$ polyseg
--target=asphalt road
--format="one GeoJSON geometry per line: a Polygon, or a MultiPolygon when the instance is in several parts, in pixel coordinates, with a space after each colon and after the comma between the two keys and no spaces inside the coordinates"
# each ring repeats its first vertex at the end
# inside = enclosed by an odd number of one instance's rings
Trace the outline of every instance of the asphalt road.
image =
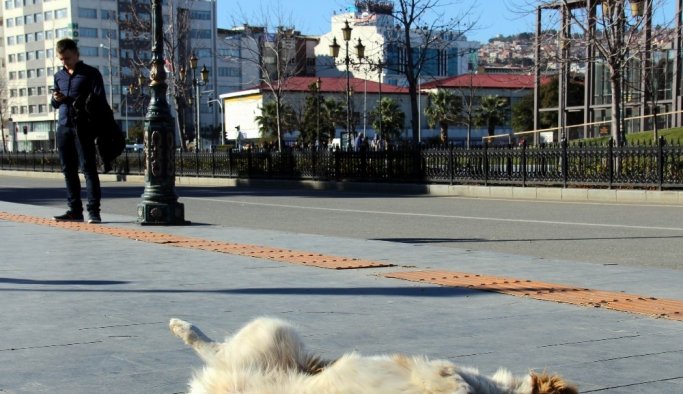
{"type": "MultiPolygon", "coordinates": [[[[298,189],[271,189],[215,187],[177,187],[180,202],[185,204],[186,218],[194,225],[217,225],[291,232],[294,236],[312,234],[413,244],[531,256],[547,260],[557,260],[558,264],[579,261],[608,265],[620,265],[683,269],[683,206],[644,204],[581,203],[442,197],[420,195],[310,191],[298,189]]],[[[27,178],[0,175],[0,200],[55,207],[55,215],[65,210],[64,186],[62,180],[27,178]]],[[[129,215],[135,220],[136,205],[140,202],[144,184],[103,182],[102,220],[107,221],[107,213],[129,215]]]]}

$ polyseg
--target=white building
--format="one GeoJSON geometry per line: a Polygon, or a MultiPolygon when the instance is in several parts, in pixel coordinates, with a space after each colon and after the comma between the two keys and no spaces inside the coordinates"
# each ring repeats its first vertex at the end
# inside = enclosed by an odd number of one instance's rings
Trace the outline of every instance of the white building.
{"type": "MultiPolygon", "coordinates": [[[[347,22],[352,29],[351,38],[348,43],[349,57],[352,63],[361,63],[356,66],[352,65],[349,70],[353,77],[368,79],[399,86],[408,86],[405,77],[401,72],[402,66],[406,60],[405,47],[400,43],[405,33],[397,27],[391,13],[394,7],[386,1],[357,2],[356,11],[331,16],[331,31],[321,36],[319,44],[315,49],[317,74],[321,76],[338,76],[347,71],[343,60],[346,56],[346,43],[343,38],[342,30],[347,22]],[[331,58],[329,47],[335,39],[340,48],[338,59],[331,58]],[[365,61],[359,61],[355,48],[360,40],[365,48],[365,61]],[[368,63],[385,65],[381,70],[371,68],[368,63]]],[[[464,74],[474,67],[471,54],[477,51],[480,45],[478,42],[468,41],[465,35],[460,32],[445,31],[443,32],[432,32],[433,45],[428,48],[420,77],[422,81],[430,81],[446,77],[464,74]],[[437,40],[433,39],[437,34],[441,38],[437,40]]],[[[414,50],[424,45],[425,31],[417,27],[410,35],[414,50]]]]}
{"type": "MultiPolygon", "coordinates": [[[[58,39],[69,37],[77,39],[82,60],[100,70],[103,76],[108,98],[123,131],[141,122],[149,99],[149,88],[129,90],[129,84],[135,86],[139,72],[148,79],[149,73],[144,67],[141,71],[135,64],[147,64],[151,58],[151,33],[140,35],[127,30],[123,21],[131,20],[131,0],[97,0],[86,2],[59,0],[5,0],[0,11],[1,22],[0,29],[2,62],[0,66],[0,107],[8,150],[22,151],[54,148],[55,112],[51,106],[49,88],[53,83],[53,75],[61,66],[54,49],[58,39]],[[11,125],[6,121],[12,119],[11,125]]],[[[200,59],[199,66],[205,65],[210,72],[209,82],[201,89],[204,93],[200,102],[202,135],[212,136],[213,127],[219,125],[220,116],[215,107],[211,108],[207,105],[208,95],[218,87],[222,78],[216,59],[216,0],[181,0],[173,2],[164,2],[163,21],[168,25],[171,12],[178,27],[178,20],[187,19],[190,27],[178,41],[177,53],[172,57],[179,64],[168,66],[171,72],[186,64],[193,53],[200,59]]],[[[150,22],[149,3],[138,5],[137,15],[144,21],[150,22]]],[[[194,127],[191,116],[187,116],[186,127],[194,127]]],[[[175,94],[174,86],[169,82],[169,94],[175,94]]]]}

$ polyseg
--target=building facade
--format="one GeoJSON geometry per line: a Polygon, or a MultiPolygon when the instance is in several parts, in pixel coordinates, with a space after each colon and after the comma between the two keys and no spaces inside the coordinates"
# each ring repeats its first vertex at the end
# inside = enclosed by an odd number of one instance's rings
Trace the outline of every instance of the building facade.
{"type": "MultiPolygon", "coordinates": [[[[15,151],[54,150],[56,114],[50,104],[50,88],[53,83],[53,75],[61,66],[54,49],[57,41],[66,37],[77,39],[82,60],[99,69],[103,76],[107,97],[124,132],[140,127],[149,101],[149,77],[148,66],[151,59],[150,4],[138,4],[129,0],[97,0],[90,2],[79,2],[63,0],[5,0],[0,11],[2,22],[0,27],[2,62],[0,69],[0,117],[3,122],[4,149],[15,151]]],[[[212,129],[220,122],[220,116],[216,109],[208,106],[209,94],[216,91],[223,78],[217,64],[216,50],[216,0],[181,0],[172,3],[164,1],[163,12],[164,23],[175,28],[163,30],[175,32],[174,46],[165,48],[165,57],[167,61],[169,95],[177,95],[189,89],[175,82],[179,68],[187,65],[192,54],[198,57],[200,66],[205,65],[209,71],[209,81],[201,87],[200,115],[203,136],[220,135],[212,129]]],[[[193,116],[180,116],[188,127],[194,127],[193,116]]]]}

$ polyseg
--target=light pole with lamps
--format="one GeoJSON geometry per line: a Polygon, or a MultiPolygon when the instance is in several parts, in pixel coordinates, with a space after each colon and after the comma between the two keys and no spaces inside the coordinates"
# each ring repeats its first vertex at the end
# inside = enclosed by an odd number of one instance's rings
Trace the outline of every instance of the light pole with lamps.
{"type": "Polygon", "coordinates": [[[315,81],[316,97],[316,140],[314,146],[317,148],[320,144],[320,98],[321,84],[321,80],[319,76],[315,81]]]}
{"type": "Polygon", "coordinates": [[[192,71],[192,80],[195,105],[195,133],[196,143],[195,147],[197,151],[201,149],[200,120],[200,86],[205,86],[208,82],[209,71],[204,64],[200,72],[201,80],[196,79],[196,69],[198,65],[198,59],[194,53],[190,59],[190,67],[192,71]]]}
{"type": "MultiPolygon", "coordinates": [[[[349,139],[349,146],[350,144],[352,127],[351,126],[351,105],[350,74],[349,67],[351,63],[351,59],[349,55],[349,42],[351,39],[351,35],[352,29],[347,20],[343,29],[342,27],[343,38],[345,42],[345,55],[344,60],[346,71],[346,103],[347,111],[346,116],[347,136],[349,139]]],[[[336,37],[333,37],[333,42],[329,47],[331,56],[336,59],[339,55],[340,46],[337,42],[336,37]]],[[[358,43],[355,47],[357,51],[357,56],[360,60],[364,58],[364,52],[365,48],[362,43],[359,37],[358,43]]]]}

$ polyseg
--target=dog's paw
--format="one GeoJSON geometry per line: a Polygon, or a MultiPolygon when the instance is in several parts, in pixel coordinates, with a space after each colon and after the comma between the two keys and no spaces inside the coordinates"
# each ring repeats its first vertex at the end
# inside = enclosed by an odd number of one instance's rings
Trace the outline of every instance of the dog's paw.
{"type": "Polygon", "coordinates": [[[186,344],[191,345],[196,341],[197,337],[195,333],[194,326],[190,323],[176,318],[172,318],[169,323],[169,327],[172,333],[176,336],[183,340],[186,344]]]}

